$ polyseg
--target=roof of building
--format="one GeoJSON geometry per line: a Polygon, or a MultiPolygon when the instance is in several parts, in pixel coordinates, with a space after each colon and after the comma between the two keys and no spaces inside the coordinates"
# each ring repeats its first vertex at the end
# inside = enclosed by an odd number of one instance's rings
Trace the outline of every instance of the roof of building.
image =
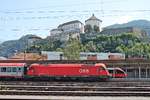
{"type": "Polygon", "coordinates": [[[75,23],[79,23],[84,24],[78,20],[73,20],[75,21],[70,21],[59,25],[58,28],[63,26],[66,25],[75,23]]]}
{"type": "Polygon", "coordinates": [[[23,59],[30,60],[42,60],[47,58],[36,53],[19,53],[9,58],[11,60],[25,60],[23,59]]]}
{"type": "Polygon", "coordinates": [[[95,17],[94,13],[89,19],[85,20],[86,23],[88,20],[97,20],[101,22],[103,21],[95,17]]]}

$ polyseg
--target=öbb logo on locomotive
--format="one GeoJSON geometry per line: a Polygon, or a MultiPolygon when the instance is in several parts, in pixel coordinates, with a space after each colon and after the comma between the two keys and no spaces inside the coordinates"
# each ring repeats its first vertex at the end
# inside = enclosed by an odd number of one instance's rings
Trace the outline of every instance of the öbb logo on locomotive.
{"type": "Polygon", "coordinates": [[[89,73],[89,69],[85,69],[81,68],[80,70],[79,68],[79,73],[89,73]]]}

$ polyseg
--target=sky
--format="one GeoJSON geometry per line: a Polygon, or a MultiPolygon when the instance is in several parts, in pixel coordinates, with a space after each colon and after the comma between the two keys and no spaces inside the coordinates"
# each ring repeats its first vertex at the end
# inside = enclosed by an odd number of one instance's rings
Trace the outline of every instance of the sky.
{"type": "Polygon", "coordinates": [[[89,18],[94,13],[95,16],[103,21],[102,23],[102,27],[105,27],[114,24],[119,24],[126,23],[133,20],[145,19],[150,21],[150,0],[0,0],[0,42],[2,41],[19,39],[19,38],[28,34],[31,34],[43,37],[44,38],[50,35],[50,30],[54,28],[57,28],[58,25],[66,22],[74,20],[78,20],[82,22],[83,23],[85,23],[85,20],[89,18]]]}

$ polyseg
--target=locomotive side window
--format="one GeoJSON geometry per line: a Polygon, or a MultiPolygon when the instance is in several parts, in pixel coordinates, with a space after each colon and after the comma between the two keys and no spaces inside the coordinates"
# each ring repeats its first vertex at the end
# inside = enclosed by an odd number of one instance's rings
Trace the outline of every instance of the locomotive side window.
{"type": "Polygon", "coordinates": [[[1,70],[1,72],[6,72],[6,67],[2,67],[1,70]]]}

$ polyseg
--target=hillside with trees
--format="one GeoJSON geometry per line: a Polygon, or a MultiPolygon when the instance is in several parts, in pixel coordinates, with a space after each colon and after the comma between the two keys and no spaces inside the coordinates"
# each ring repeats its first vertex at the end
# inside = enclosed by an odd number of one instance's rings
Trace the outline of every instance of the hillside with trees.
{"type": "Polygon", "coordinates": [[[106,35],[102,35],[98,34],[94,37],[81,37],[80,40],[70,38],[69,41],[63,42],[62,42],[58,40],[50,40],[49,38],[43,39],[36,41],[31,45],[28,45],[27,40],[33,35],[28,35],[23,37],[18,40],[9,41],[3,42],[0,46],[0,55],[6,57],[8,57],[12,55],[17,52],[24,52],[24,51],[28,52],[41,53],[41,51],[60,51],[64,52],[65,56],[69,59],[78,59],[78,56],[79,52],[110,52],[114,53],[118,52],[121,53],[125,53],[126,57],[142,57],[150,59],[150,45],[148,40],[147,42],[144,38],[140,38],[135,35],[136,34],[130,33],[123,33],[125,34],[116,35],[112,35],[110,36],[106,35]]]}
{"type": "Polygon", "coordinates": [[[82,43],[85,48],[84,50],[90,52],[110,52],[114,53],[116,52],[125,53],[126,57],[141,57],[150,58],[150,44],[148,42],[144,42],[143,39],[141,39],[137,37],[131,33],[125,33],[123,34],[114,36],[110,36],[100,35],[98,36],[94,39],[88,39],[82,40],[82,43]]]}
{"type": "MultiPolygon", "coordinates": [[[[39,53],[42,51],[63,51],[68,59],[78,59],[78,56],[75,56],[79,53],[77,52],[108,52],[117,53],[115,52],[125,53],[126,57],[142,57],[150,59],[150,40],[148,36],[146,37],[138,37],[136,34],[132,33],[123,33],[116,35],[107,35],[101,34],[96,26],[92,29],[92,27],[88,25],[86,25],[85,28],[85,32],[84,34],[80,34],[80,39],[71,39],[70,37],[69,41],[63,42],[59,40],[51,39],[47,37],[48,38],[38,40],[33,42],[32,45],[28,45],[28,41],[30,37],[33,37],[33,35],[28,35],[24,36],[17,40],[13,40],[4,42],[0,44],[0,56],[9,57],[18,52],[25,52],[23,51],[30,52],[34,52],[39,53]],[[71,54],[74,55],[74,58],[73,57],[69,57],[71,54]]],[[[106,29],[112,28],[129,27],[138,27],[145,30],[146,32],[150,33],[148,26],[149,28],[150,26],[150,22],[146,20],[136,20],[123,24],[117,24],[106,27],[106,29]]]]}
{"type": "Polygon", "coordinates": [[[79,52],[109,52],[114,53],[118,52],[121,53],[125,53],[126,57],[138,57],[150,58],[150,46],[149,42],[142,41],[144,40],[140,38],[131,33],[126,33],[122,34],[113,36],[99,35],[98,35],[94,38],[88,39],[90,38],[84,38],[86,37],[79,39],[81,40],[75,39],[68,39],[70,40],[64,43],[59,42],[61,41],[49,41],[51,40],[46,41],[44,40],[40,42],[35,43],[33,47],[32,45],[29,49],[29,52],[32,52],[36,50],[37,52],[44,51],[60,51],[64,52],[64,53],[68,59],[78,59],[78,56],[79,52]]]}

